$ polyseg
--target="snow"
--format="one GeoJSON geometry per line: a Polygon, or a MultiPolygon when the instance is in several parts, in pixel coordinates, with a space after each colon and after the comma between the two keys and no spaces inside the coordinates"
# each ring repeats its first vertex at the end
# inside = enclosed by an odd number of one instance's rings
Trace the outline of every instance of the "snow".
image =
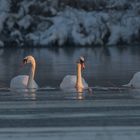
{"type": "Polygon", "coordinates": [[[21,44],[22,46],[22,42],[23,40],[21,32],[18,30],[13,30],[10,35],[12,39],[16,42],[18,43],[16,44],[21,44]]]}
{"type": "MultiPolygon", "coordinates": [[[[0,35],[4,27],[4,23],[7,17],[8,17],[8,13],[10,8],[9,4],[9,0],[0,0],[0,35]]],[[[4,43],[1,39],[0,42],[0,47],[4,47],[4,43]]]]}
{"type": "Polygon", "coordinates": [[[32,4],[36,3],[36,0],[30,0],[32,1],[24,0],[23,0],[20,5],[19,15],[20,14],[22,16],[26,14],[28,14],[29,10],[29,8],[32,4]]]}
{"type": "Polygon", "coordinates": [[[52,43],[57,42],[57,44],[61,46],[62,45],[69,40],[75,44],[78,45],[85,45],[100,44],[108,30],[112,33],[110,35],[108,44],[111,45],[117,44],[120,40],[121,39],[128,44],[131,43],[131,39],[133,35],[139,36],[136,32],[140,28],[139,24],[140,20],[140,18],[135,16],[128,19],[126,14],[126,21],[124,25],[120,25],[119,21],[117,24],[113,24],[110,18],[109,19],[109,14],[100,12],[101,13],[92,12],[88,12],[76,10],[71,8],[67,8],[64,12],[58,13],[58,15],[51,20],[53,20],[53,24],[49,29],[44,31],[45,32],[41,32],[41,39],[39,43],[39,44],[44,45],[48,45],[52,43]],[[106,23],[104,21],[109,22],[107,23],[112,25],[108,27],[106,23]]]}
{"type": "Polygon", "coordinates": [[[56,42],[59,44],[57,45],[61,45],[60,46],[64,44],[68,37],[69,30],[67,21],[65,20],[68,20],[60,17],[57,18],[57,17],[53,19],[54,24],[47,30],[44,30],[46,31],[42,33],[40,37],[40,44],[42,45],[46,45],[56,42]]]}
{"type": "Polygon", "coordinates": [[[27,35],[26,36],[26,40],[32,40],[34,45],[38,45],[40,41],[40,34],[36,34],[30,33],[27,35]]]}
{"type": "Polygon", "coordinates": [[[25,29],[26,29],[30,26],[33,19],[32,18],[30,15],[26,15],[26,16],[22,18],[22,19],[18,21],[18,24],[19,26],[24,28],[25,29]]]}
{"type": "Polygon", "coordinates": [[[119,40],[122,36],[121,37],[122,28],[121,27],[116,25],[115,27],[115,25],[110,28],[112,32],[111,31],[111,36],[110,36],[108,44],[110,45],[114,44],[115,45],[119,40]]]}
{"type": "MultiPolygon", "coordinates": [[[[64,45],[68,43],[85,46],[86,45],[115,45],[119,43],[124,43],[129,44],[133,43],[140,42],[139,38],[140,36],[140,10],[139,5],[140,7],[140,2],[136,0],[133,1],[129,0],[113,0],[105,1],[106,5],[102,6],[102,10],[94,10],[86,11],[82,9],[77,9],[72,7],[66,6],[62,9],[57,7],[59,5],[57,1],[52,2],[52,5],[50,4],[51,2],[32,0],[30,2],[27,0],[22,0],[19,4],[19,8],[16,13],[12,13],[9,8],[11,3],[7,0],[0,0],[1,7],[0,8],[0,32],[5,29],[4,22],[8,27],[8,32],[12,33],[14,28],[20,32],[20,38],[24,38],[26,42],[31,42],[35,45],[41,45],[45,46],[54,45],[54,44],[60,46],[64,45]],[[14,27],[16,23],[19,27],[14,27]],[[7,12],[10,11],[10,14],[7,12]]],[[[98,1],[92,0],[96,3],[97,9],[101,7],[100,4],[102,0],[98,1]]]]}
{"type": "Polygon", "coordinates": [[[0,0],[0,5],[1,3],[0,10],[2,12],[9,12],[9,7],[10,9],[9,5],[10,7],[10,0],[0,0]]]}
{"type": "Polygon", "coordinates": [[[7,14],[4,12],[0,14],[0,33],[3,29],[3,26],[4,22],[7,17],[7,14]]]}
{"type": "Polygon", "coordinates": [[[9,4],[9,0],[0,0],[0,33],[3,29],[3,25],[5,21],[8,16],[9,8],[10,8],[9,4]]]}
{"type": "Polygon", "coordinates": [[[3,47],[4,47],[4,43],[0,40],[0,48],[3,47]]]}

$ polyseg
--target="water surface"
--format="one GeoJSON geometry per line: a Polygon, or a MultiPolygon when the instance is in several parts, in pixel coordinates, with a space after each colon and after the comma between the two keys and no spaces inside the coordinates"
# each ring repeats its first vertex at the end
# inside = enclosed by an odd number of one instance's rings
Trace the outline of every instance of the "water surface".
{"type": "Polygon", "coordinates": [[[39,48],[31,49],[0,49],[0,139],[44,139],[48,138],[49,140],[68,139],[105,139],[140,139],[140,134],[139,132],[140,128],[140,90],[136,89],[128,89],[121,86],[127,83],[132,77],[135,72],[139,71],[140,67],[139,65],[140,59],[140,51],[139,46],[125,47],[93,48],[60,48],[48,49],[44,48],[38,49],[39,48]],[[14,76],[22,74],[28,74],[30,65],[21,66],[22,60],[25,56],[30,54],[36,58],[37,65],[35,79],[40,87],[40,89],[34,93],[20,92],[11,91],[9,88],[10,81],[14,76]],[[85,91],[82,95],[75,92],[63,91],[59,89],[59,85],[65,75],[74,74],[76,73],[76,67],[75,65],[78,58],[81,55],[85,57],[86,61],[86,68],[83,74],[84,78],[92,89],[92,93],[85,91]]]}
{"type": "Polygon", "coordinates": [[[10,48],[4,49],[0,49],[0,87],[9,87],[10,80],[16,75],[25,74],[29,74],[29,66],[21,67],[22,59],[27,55],[32,55],[35,57],[37,64],[35,79],[40,87],[48,86],[53,87],[59,87],[59,85],[65,75],[74,74],[76,73],[76,67],[75,65],[77,60],[81,55],[85,57],[86,61],[86,68],[84,72],[84,77],[88,83],[91,87],[96,86],[120,86],[128,82],[134,73],[140,70],[139,62],[140,62],[140,46],[122,47],[123,47],[90,48],[86,47],[82,48],[45,48],[27,49],[29,48],[23,49],[16,49],[10,48]]]}

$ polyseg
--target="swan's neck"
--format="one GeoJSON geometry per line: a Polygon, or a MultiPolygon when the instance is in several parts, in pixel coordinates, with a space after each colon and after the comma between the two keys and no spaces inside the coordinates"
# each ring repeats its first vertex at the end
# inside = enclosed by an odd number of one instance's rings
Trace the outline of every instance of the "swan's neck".
{"type": "Polygon", "coordinates": [[[78,91],[83,89],[82,75],[82,73],[81,64],[79,62],[77,65],[77,74],[76,85],[76,89],[78,89],[78,91]]]}
{"type": "Polygon", "coordinates": [[[29,75],[28,83],[27,84],[27,88],[33,88],[33,84],[35,71],[36,65],[35,61],[32,61],[31,63],[31,67],[29,75]]]}

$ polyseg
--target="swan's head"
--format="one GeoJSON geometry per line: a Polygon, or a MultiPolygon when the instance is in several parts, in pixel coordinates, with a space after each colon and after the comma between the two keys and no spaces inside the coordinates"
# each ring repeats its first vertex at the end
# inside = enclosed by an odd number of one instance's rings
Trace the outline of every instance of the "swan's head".
{"type": "Polygon", "coordinates": [[[30,55],[31,56],[26,56],[23,60],[23,64],[25,64],[32,63],[30,64],[35,63],[35,61],[34,57],[30,55]]]}
{"type": "Polygon", "coordinates": [[[85,67],[85,61],[84,57],[81,56],[79,60],[79,62],[81,65],[81,66],[82,71],[85,67]]]}

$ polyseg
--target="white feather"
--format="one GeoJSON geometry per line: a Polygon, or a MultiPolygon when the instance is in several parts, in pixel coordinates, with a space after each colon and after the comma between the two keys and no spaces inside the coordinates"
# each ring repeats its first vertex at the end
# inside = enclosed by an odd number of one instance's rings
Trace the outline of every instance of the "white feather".
{"type": "MultiPolygon", "coordinates": [[[[15,89],[26,89],[27,87],[27,85],[29,77],[28,75],[20,75],[18,76],[17,76],[12,79],[10,84],[10,88],[15,89]]],[[[37,83],[33,80],[32,88],[35,89],[39,88],[38,87],[37,83]]]]}
{"type": "MultiPolygon", "coordinates": [[[[60,85],[60,88],[63,89],[74,89],[76,84],[76,75],[69,75],[65,76],[60,85]]],[[[88,85],[84,79],[83,77],[82,80],[84,88],[88,88],[88,85]]]]}
{"type": "Polygon", "coordinates": [[[20,75],[15,77],[11,80],[10,87],[12,90],[21,91],[25,91],[34,92],[38,87],[38,86],[34,80],[34,76],[36,64],[35,60],[33,56],[29,56],[25,57],[23,61],[25,61],[24,64],[30,63],[31,65],[31,70],[29,75],[20,75]]]}
{"type": "Polygon", "coordinates": [[[128,87],[139,88],[140,88],[140,72],[136,72],[138,73],[135,73],[133,77],[128,84],[122,86],[128,87]]]}

